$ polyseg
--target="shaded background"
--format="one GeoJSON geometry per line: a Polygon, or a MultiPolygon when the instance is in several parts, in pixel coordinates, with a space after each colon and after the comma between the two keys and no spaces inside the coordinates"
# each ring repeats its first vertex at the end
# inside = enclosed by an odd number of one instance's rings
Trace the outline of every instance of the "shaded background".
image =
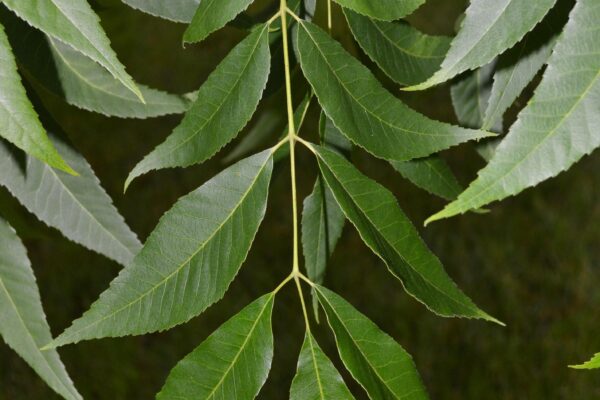
{"type": "MultiPolygon", "coordinates": [[[[436,317],[407,295],[378,258],[369,251],[352,228],[348,225],[330,264],[326,285],[346,298],[411,352],[433,399],[600,399],[599,372],[572,371],[565,366],[584,360],[600,348],[598,308],[600,301],[599,241],[600,237],[600,159],[598,153],[579,162],[572,170],[513,199],[494,205],[490,214],[464,216],[440,222],[420,231],[428,243],[443,261],[450,275],[482,308],[507,323],[506,329],[484,322],[436,317]]],[[[268,213],[242,271],[224,299],[192,322],[163,333],[136,337],[90,341],[61,348],[61,356],[81,393],[88,399],[150,399],[160,390],[170,369],[224,321],[250,301],[275,287],[291,269],[291,225],[288,163],[280,163],[273,178],[268,213]]],[[[134,183],[126,195],[122,194],[123,181],[133,166],[169,134],[181,117],[166,117],[142,121],[108,118],[80,110],[46,98],[49,109],[75,145],[88,160],[127,221],[143,240],[148,235],[161,215],[180,197],[199,186],[225,166],[220,160],[230,146],[214,160],[193,168],[154,172],[134,183]]],[[[94,4],[122,62],[139,82],[180,94],[197,89],[217,63],[244,34],[229,27],[213,35],[206,43],[182,49],[181,36],[185,26],[154,18],[123,6],[116,0],[105,0],[94,4]]],[[[55,336],[91,305],[121,268],[117,264],[70,242],[30,216],[1,189],[0,207],[25,239],[50,325],[55,336]]],[[[303,334],[303,323],[293,286],[288,286],[279,298],[274,315],[276,354],[270,377],[259,399],[287,399],[303,334]]],[[[390,188],[417,226],[444,203],[409,184],[385,164],[359,152],[352,156],[363,172],[390,188]]],[[[0,399],[54,399],[58,397],[7,346],[0,345],[0,399]]],[[[429,33],[452,34],[454,22],[464,7],[464,1],[431,0],[410,19],[417,27],[429,33]]],[[[446,86],[424,93],[402,95],[409,104],[430,117],[455,123],[446,86]]],[[[464,184],[473,179],[482,163],[468,145],[445,153],[464,184]]],[[[300,149],[299,182],[302,198],[311,190],[316,171],[312,157],[300,149]]],[[[328,355],[338,362],[332,336],[322,325],[316,328],[318,337],[328,355]]],[[[302,135],[314,137],[317,113],[314,106],[302,135]]],[[[282,107],[281,94],[275,94],[264,107],[282,107]]],[[[357,399],[366,397],[354,384],[357,399]]],[[[342,26],[343,18],[337,13],[335,23],[342,26]]]]}

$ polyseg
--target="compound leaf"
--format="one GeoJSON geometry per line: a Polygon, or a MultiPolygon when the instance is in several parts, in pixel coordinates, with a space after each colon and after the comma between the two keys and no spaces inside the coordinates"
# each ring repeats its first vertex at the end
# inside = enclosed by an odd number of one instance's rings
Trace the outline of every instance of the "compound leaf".
{"type": "Polygon", "coordinates": [[[404,161],[414,158],[421,158],[465,141],[490,136],[488,132],[466,129],[431,120],[411,109],[385,89],[381,85],[368,69],[351,56],[335,41],[318,27],[308,22],[300,22],[298,30],[298,42],[301,66],[316,95],[325,112],[339,130],[353,142],[378,157],[389,160],[404,161]]]}
{"type": "Polygon", "coordinates": [[[71,240],[108,257],[124,265],[129,264],[141,247],[139,240],[127,225],[100,184],[98,179],[85,159],[57,136],[50,134],[51,140],[65,160],[78,172],[80,176],[74,176],[54,169],[32,157],[21,158],[19,153],[5,143],[0,142],[0,184],[8,189],[29,211],[46,224],[59,230],[63,235],[71,240]]]}
{"type": "Polygon", "coordinates": [[[274,300],[274,293],[269,293],[254,301],[221,326],[193,351],[178,363],[169,375],[163,388],[157,396],[158,400],[176,399],[211,400],[251,400],[255,398],[268,377],[273,357],[273,334],[271,324],[271,319],[274,300]]]}
{"type": "Polygon", "coordinates": [[[169,329],[198,315],[223,296],[245,259],[265,212],[269,184],[272,171],[272,150],[270,149],[239,162],[228,168],[196,190],[178,200],[171,210],[165,213],[141,250],[130,265],[121,271],[109,287],[82,317],[74,321],[71,326],[47,347],[54,347],[89,339],[141,334],[169,329]]]}
{"type": "Polygon", "coordinates": [[[109,40],[99,23],[99,18],[85,0],[1,0],[5,5],[21,18],[36,28],[72,47],[106,68],[110,73],[139,98],[143,101],[143,96],[133,80],[127,73],[110,46],[109,40]]]}
{"type": "Polygon", "coordinates": [[[268,39],[268,26],[264,24],[256,29],[234,48],[209,77],[199,90],[196,99],[180,124],[167,139],[136,165],[127,178],[125,188],[137,177],[151,170],[173,167],[184,167],[202,162],[213,156],[216,152],[235,137],[251,118],[257,107],[268,78],[270,66],[270,55],[268,39]]]}
{"type": "Polygon", "coordinates": [[[133,8],[158,17],[176,22],[190,23],[200,3],[200,0],[121,0],[126,4],[133,8]]]}
{"type": "Polygon", "coordinates": [[[225,1],[215,0],[202,0],[197,9],[190,24],[186,30],[183,37],[184,43],[190,43],[202,41],[211,33],[221,28],[234,19],[239,14],[245,10],[254,0],[229,0],[225,1]]]}
{"type": "Polygon", "coordinates": [[[17,70],[17,66],[4,29],[0,24],[0,135],[27,153],[52,166],[75,175],[71,167],[65,162],[49,140],[43,127],[32,105],[29,101],[17,70]]]}
{"type": "Polygon", "coordinates": [[[438,315],[449,317],[456,316],[471,318],[479,318],[497,322],[494,318],[479,309],[456,285],[447,274],[439,260],[427,247],[412,224],[399,207],[393,194],[377,183],[364,176],[346,159],[334,152],[323,147],[314,146],[321,172],[326,182],[346,216],[356,227],[363,240],[387,265],[391,273],[401,281],[406,291],[438,315]]]}
{"type": "Polygon", "coordinates": [[[422,82],[432,76],[439,68],[450,46],[451,38],[442,36],[433,36],[424,34],[404,22],[392,22],[378,21],[353,12],[349,10],[345,10],[346,19],[356,40],[365,52],[391,79],[402,85],[412,85],[422,82]]]}
{"type": "Polygon", "coordinates": [[[352,375],[364,388],[372,400],[387,399],[385,400],[402,399],[415,400],[428,399],[428,396],[411,357],[403,348],[388,335],[379,329],[375,324],[335,293],[317,284],[315,288],[320,302],[327,316],[328,321],[334,333],[339,353],[343,362],[352,375]]]}
{"type": "Polygon", "coordinates": [[[512,47],[537,25],[558,0],[539,0],[533,2],[529,0],[471,0],[460,29],[457,35],[453,40],[450,48],[440,68],[433,76],[423,83],[407,88],[407,90],[422,90],[446,81],[465,71],[474,69],[489,63],[498,55],[512,47]]]}
{"type": "Polygon", "coordinates": [[[336,368],[319,346],[311,333],[307,331],[305,337],[299,357],[297,371],[291,385],[290,400],[328,400],[332,399],[341,400],[355,400],[350,392],[336,368]]]}
{"type": "Polygon", "coordinates": [[[38,348],[51,339],[51,333],[43,310],[37,285],[25,248],[13,229],[4,220],[0,219],[0,334],[6,343],[22,357],[50,387],[64,398],[70,400],[76,400],[82,398],[77,391],[67,373],[56,350],[42,352],[38,348]]]}
{"type": "Polygon", "coordinates": [[[425,3],[425,0],[404,0],[400,1],[396,0],[333,0],[343,7],[353,10],[356,12],[371,18],[388,21],[396,20],[408,15],[415,11],[420,6],[425,3]]]}
{"type": "Polygon", "coordinates": [[[582,157],[600,146],[600,135],[596,134],[600,121],[600,111],[597,106],[600,95],[600,41],[596,39],[600,28],[597,22],[600,18],[600,7],[595,0],[582,0],[577,3],[548,63],[548,67],[531,101],[521,112],[506,137],[498,147],[490,163],[479,173],[478,177],[458,198],[428,220],[432,221],[453,216],[518,193],[567,169],[582,157]]]}

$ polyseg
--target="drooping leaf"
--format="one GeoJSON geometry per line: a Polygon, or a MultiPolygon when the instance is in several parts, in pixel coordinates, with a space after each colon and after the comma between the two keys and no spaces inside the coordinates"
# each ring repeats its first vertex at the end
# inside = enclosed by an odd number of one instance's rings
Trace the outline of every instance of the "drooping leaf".
{"type": "Polygon", "coordinates": [[[38,348],[51,339],[51,333],[43,310],[37,285],[25,248],[13,229],[4,220],[0,219],[0,334],[6,343],[22,357],[51,388],[65,399],[74,400],[81,398],[68,375],[62,363],[56,350],[41,352],[38,348]]]}
{"type": "Polygon", "coordinates": [[[0,20],[5,27],[19,64],[20,69],[37,90],[63,98],[72,105],[89,111],[126,118],[145,118],[185,112],[191,102],[187,97],[170,94],[138,85],[145,99],[145,104],[117,80],[102,66],[70,47],[34,29],[5,9],[0,8],[0,20]]]}
{"type": "Polygon", "coordinates": [[[336,368],[319,346],[310,332],[306,332],[305,337],[299,357],[297,371],[291,385],[290,400],[354,400],[354,396],[350,392],[336,368]]]}
{"type": "Polygon", "coordinates": [[[499,322],[479,309],[456,285],[447,274],[439,260],[427,247],[412,224],[400,209],[393,194],[380,185],[361,174],[353,165],[340,155],[323,147],[313,146],[324,179],[347,218],[354,224],[365,243],[384,261],[391,273],[401,281],[406,291],[438,315],[449,317],[456,316],[471,318],[479,318],[499,322]]]}
{"type": "Polygon", "coordinates": [[[276,133],[278,127],[280,127],[284,118],[283,114],[274,110],[266,110],[259,114],[255,124],[252,127],[241,139],[237,145],[224,157],[223,162],[227,163],[237,159],[248,154],[266,141],[276,133]]]}
{"type": "Polygon", "coordinates": [[[200,3],[200,0],[122,0],[123,2],[131,7],[155,16],[177,22],[190,23],[200,3]]]}
{"type": "Polygon", "coordinates": [[[316,95],[325,112],[339,130],[353,142],[378,157],[389,160],[405,161],[414,158],[421,158],[465,141],[490,136],[488,132],[466,129],[431,120],[411,109],[385,89],[381,85],[368,69],[351,56],[335,41],[318,27],[308,22],[301,22],[298,31],[298,42],[301,66],[316,95]]]}
{"type": "Polygon", "coordinates": [[[60,156],[48,138],[44,129],[32,105],[29,101],[17,70],[16,63],[8,39],[2,26],[0,24],[0,135],[29,154],[52,166],[75,175],[75,172],[60,156]]]}
{"type": "Polygon", "coordinates": [[[569,366],[571,367],[569,368],[578,369],[596,369],[600,368],[600,353],[596,353],[590,360],[582,364],[569,366]]]}
{"type": "MultiPolygon", "coordinates": [[[[143,103],[130,91],[125,88],[110,74],[96,63],[70,47],[54,39],[48,39],[54,59],[64,98],[70,104],[80,108],[110,116],[115,116],[125,118],[144,118],[183,113],[189,108],[190,102],[185,96],[180,96],[167,93],[137,84],[144,98],[143,103]]],[[[44,85],[43,79],[40,83],[44,85]]]]}
{"type": "Polygon", "coordinates": [[[29,211],[46,224],[59,230],[63,235],[71,240],[108,257],[124,265],[130,262],[141,247],[139,240],[126,224],[85,159],[62,140],[51,134],[50,138],[62,156],[80,175],[74,176],[54,169],[32,157],[21,158],[19,153],[5,143],[0,142],[0,184],[8,189],[29,211]]]}
{"type": "Polygon", "coordinates": [[[353,12],[349,10],[345,10],[346,17],[354,37],[365,52],[388,76],[396,82],[403,85],[412,85],[422,82],[432,76],[439,68],[450,46],[451,38],[443,36],[433,36],[424,34],[404,22],[392,22],[378,21],[353,12]]]}
{"type": "Polygon", "coordinates": [[[335,293],[321,286],[315,286],[319,301],[326,313],[329,324],[334,332],[339,354],[346,367],[352,375],[363,387],[373,400],[383,399],[388,400],[406,400],[429,399],[411,356],[396,342],[388,335],[379,329],[375,324],[335,293]]]}
{"type": "Polygon", "coordinates": [[[333,0],[343,7],[350,9],[356,12],[369,17],[380,20],[390,21],[399,19],[410,14],[423,4],[425,3],[425,0],[348,0],[333,0]]]}
{"type": "Polygon", "coordinates": [[[452,216],[516,194],[567,169],[585,155],[590,153],[600,145],[600,136],[596,133],[600,122],[600,111],[598,99],[600,95],[600,41],[597,36],[599,30],[600,8],[595,0],[582,0],[577,3],[548,63],[548,67],[530,102],[521,112],[506,137],[498,147],[492,160],[479,174],[478,178],[452,203],[428,220],[432,221],[452,216]]]}
{"type": "Polygon", "coordinates": [[[221,148],[234,138],[250,119],[257,107],[267,82],[270,65],[270,55],[268,41],[268,28],[266,24],[256,29],[233,49],[201,87],[195,101],[180,124],[167,139],[143,159],[130,173],[125,184],[125,188],[137,177],[151,170],[175,167],[184,167],[205,161],[211,157],[221,148]]]}
{"type": "Polygon", "coordinates": [[[448,200],[453,200],[463,191],[462,187],[446,162],[439,155],[434,155],[429,157],[421,159],[417,159],[405,162],[391,162],[391,165],[405,178],[417,186],[435,195],[448,200]]]}
{"type": "Polygon", "coordinates": [[[163,217],[131,264],[121,271],[109,287],[82,317],[78,319],[47,347],[54,347],[89,339],[141,334],[169,329],[198,315],[223,296],[246,257],[252,242],[265,213],[268,190],[272,169],[272,150],[270,149],[234,164],[196,190],[181,198],[163,217]]]}
{"type": "Polygon", "coordinates": [[[312,21],[315,15],[317,4],[317,0],[303,0],[304,15],[304,19],[308,21],[312,21]]]}
{"type": "Polygon", "coordinates": [[[493,79],[494,81],[482,125],[484,129],[490,129],[500,120],[505,112],[533,79],[547,61],[551,53],[558,35],[566,23],[569,12],[573,5],[571,0],[558,0],[556,5],[535,29],[524,37],[517,45],[500,56],[497,63],[493,79]]]}
{"type": "Polygon", "coordinates": [[[185,32],[183,37],[184,43],[188,43],[199,42],[206,38],[209,34],[221,28],[231,21],[251,4],[254,0],[229,0],[225,1],[213,0],[202,0],[197,9],[191,22],[185,32]]]}
{"type": "Polygon", "coordinates": [[[463,72],[488,64],[498,55],[512,47],[537,25],[558,0],[538,0],[533,2],[529,0],[471,0],[457,36],[453,40],[450,48],[440,68],[433,76],[423,83],[407,88],[409,90],[422,90],[446,81],[463,72]]]}
{"type": "Polygon", "coordinates": [[[21,18],[36,28],[72,47],[106,68],[110,73],[139,98],[143,99],[142,94],[131,77],[127,73],[110,46],[109,40],[99,23],[99,18],[85,0],[1,0],[5,5],[21,18]]]}
{"type": "Polygon", "coordinates": [[[176,399],[205,400],[253,400],[267,379],[273,358],[273,334],[271,324],[271,318],[274,300],[274,293],[269,293],[254,301],[225,323],[212,334],[193,351],[178,363],[169,375],[163,388],[157,395],[158,400],[176,399]]]}
{"type": "Polygon", "coordinates": [[[335,126],[331,120],[326,115],[322,110],[321,112],[319,122],[319,136],[322,144],[330,148],[346,154],[351,152],[352,148],[352,144],[335,126]]]}

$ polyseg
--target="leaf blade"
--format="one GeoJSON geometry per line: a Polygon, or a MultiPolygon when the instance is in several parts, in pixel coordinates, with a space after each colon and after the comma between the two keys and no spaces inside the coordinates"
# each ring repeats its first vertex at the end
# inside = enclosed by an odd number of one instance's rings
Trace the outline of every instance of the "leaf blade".
{"type": "Polygon", "coordinates": [[[439,197],[449,200],[455,199],[463,190],[457,179],[448,165],[439,155],[434,155],[429,157],[421,159],[416,159],[405,162],[390,162],[394,169],[400,173],[403,177],[411,182],[415,185],[439,197]]]}
{"type": "Polygon", "coordinates": [[[187,321],[221,298],[233,280],[246,257],[252,242],[265,213],[268,190],[273,165],[271,148],[239,162],[222,172],[194,191],[183,197],[164,215],[131,265],[122,270],[109,287],[82,317],[78,319],[46,348],[50,348],[80,341],[104,337],[117,337],[165,330],[187,321]],[[138,311],[139,318],[128,320],[130,313],[138,311]]]}
{"type": "Polygon", "coordinates": [[[247,123],[256,109],[266,85],[270,67],[270,54],[268,42],[268,28],[266,24],[257,29],[236,46],[209,77],[199,90],[197,99],[185,115],[183,120],[167,139],[139,162],[130,173],[125,184],[125,189],[137,177],[152,170],[173,167],[184,167],[205,161],[236,136],[247,123]],[[241,97],[246,99],[240,103],[241,97]]]}
{"type": "Polygon", "coordinates": [[[186,23],[190,23],[199,4],[200,4],[200,0],[127,0],[123,0],[123,2],[133,8],[158,17],[176,22],[186,23]]]}
{"type": "Polygon", "coordinates": [[[423,4],[425,3],[425,0],[405,0],[401,1],[391,0],[333,0],[343,7],[349,9],[366,16],[376,19],[388,21],[399,19],[410,14],[423,4]]]}
{"type": "Polygon", "coordinates": [[[120,63],[110,46],[110,42],[99,23],[99,18],[85,0],[34,0],[30,1],[12,0],[3,0],[4,4],[16,14],[34,27],[71,46],[107,69],[110,73],[139,98],[143,100],[141,93],[133,80],[127,73],[124,66],[120,63]]]}
{"type": "Polygon", "coordinates": [[[348,219],[354,224],[365,243],[384,261],[391,273],[399,279],[407,293],[422,303],[429,309],[440,316],[453,317],[477,318],[501,323],[478,308],[456,285],[447,274],[439,260],[427,247],[412,224],[400,209],[394,195],[377,183],[365,177],[349,162],[334,152],[322,147],[312,146],[315,150],[323,177],[332,191],[338,203],[348,219]]]}
{"type": "Polygon", "coordinates": [[[274,293],[269,293],[254,301],[221,326],[194,350],[178,363],[170,373],[165,384],[157,396],[158,400],[173,399],[196,399],[226,400],[230,399],[251,400],[255,398],[267,378],[273,358],[273,334],[271,326],[271,318],[274,300],[274,293]]]}
{"type": "Polygon", "coordinates": [[[526,0],[472,0],[466,12],[461,28],[452,43],[449,51],[439,70],[430,78],[424,82],[405,89],[406,90],[422,90],[446,81],[463,72],[477,68],[489,63],[497,56],[513,46],[535,27],[555,4],[557,0],[541,0],[533,3],[526,0]]]}
{"type": "Polygon", "coordinates": [[[75,388],[62,363],[56,350],[41,352],[38,347],[51,339],[51,333],[42,306],[38,287],[25,248],[13,229],[4,220],[0,219],[0,334],[8,345],[18,353],[52,389],[66,399],[78,400],[82,398],[75,388]]]}
{"type": "Polygon", "coordinates": [[[33,107],[29,101],[17,70],[17,66],[4,29],[0,24],[0,135],[29,154],[54,167],[72,174],[77,174],[62,158],[50,141],[33,107]]]}
{"type": "Polygon", "coordinates": [[[297,371],[292,382],[290,393],[290,400],[326,400],[330,399],[343,400],[355,400],[333,364],[318,345],[315,339],[311,333],[307,330],[299,357],[297,371]]]}
{"type": "Polygon", "coordinates": [[[330,326],[334,332],[337,345],[340,356],[345,365],[352,375],[367,391],[371,399],[408,399],[413,400],[429,398],[417,371],[411,356],[397,343],[390,336],[383,332],[372,322],[339,296],[333,292],[321,286],[315,286],[320,302],[324,309],[330,326]]]}
{"type": "Polygon", "coordinates": [[[570,368],[577,369],[596,369],[600,368],[600,353],[596,353],[591,359],[581,364],[577,365],[571,365],[570,368]]]}
{"type": "Polygon", "coordinates": [[[225,2],[221,2],[217,0],[203,0],[200,3],[188,27],[184,33],[183,39],[184,43],[188,43],[199,42],[206,38],[209,34],[221,28],[246,9],[251,4],[253,0],[230,0],[225,2]]]}
{"type": "Polygon", "coordinates": [[[450,217],[518,193],[567,169],[582,157],[600,146],[600,137],[591,134],[600,121],[600,112],[594,109],[593,103],[600,95],[600,42],[594,38],[594,18],[600,18],[600,7],[588,0],[584,0],[577,3],[548,63],[548,67],[532,99],[519,115],[506,137],[498,147],[491,161],[479,174],[477,179],[456,200],[428,219],[428,222],[450,217]],[[573,62],[577,62],[578,69],[574,67],[573,62]],[[548,110],[553,110],[553,114],[548,114],[548,110]]]}
{"type": "Polygon", "coordinates": [[[492,136],[489,132],[465,129],[431,120],[411,109],[384,89],[369,70],[348,54],[342,47],[319,28],[308,22],[300,22],[298,32],[298,45],[300,52],[300,62],[305,75],[325,112],[339,130],[353,142],[379,158],[401,161],[423,157],[468,140],[492,136]]]}
{"type": "Polygon", "coordinates": [[[92,169],[84,158],[57,136],[51,134],[50,138],[60,153],[80,173],[76,177],[60,171],[56,171],[47,165],[32,157],[26,157],[24,164],[17,154],[4,143],[0,142],[0,185],[6,187],[13,196],[41,221],[59,230],[64,236],[73,241],[125,265],[129,263],[141,247],[139,240],[127,225],[100,184],[92,169]]]}

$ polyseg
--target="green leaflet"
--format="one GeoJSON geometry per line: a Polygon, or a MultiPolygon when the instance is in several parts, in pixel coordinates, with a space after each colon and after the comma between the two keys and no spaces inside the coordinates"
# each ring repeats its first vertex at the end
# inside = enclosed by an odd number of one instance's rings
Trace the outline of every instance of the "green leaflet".
{"type": "MultiPolygon", "coordinates": [[[[451,87],[451,97],[456,116],[461,125],[467,126],[473,128],[478,128],[482,126],[485,112],[488,107],[490,97],[493,83],[492,79],[495,69],[496,62],[495,61],[473,71],[467,72],[456,82],[451,87]]],[[[480,142],[476,144],[476,150],[483,159],[487,161],[492,158],[494,152],[501,139],[497,137],[480,142]]],[[[502,131],[502,118],[500,118],[494,123],[493,130],[498,132],[502,131]]],[[[455,196],[450,200],[455,200],[455,196]]]]}
{"type": "MultiPolygon", "coordinates": [[[[308,93],[294,111],[294,125],[297,133],[299,133],[302,127],[312,99],[312,93],[308,93]]],[[[289,155],[289,144],[285,143],[275,152],[274,156],[274,160],[277,162],[281,160],[289,155]]],[[[280,135],[280,139],[282,139],[288,135],[289,127],[287,123],[283,131],[280,135]]]]}
{"type": "Polygon", "coordinates": [[[351,56],[333,39],[319,28],[308,22],[301,22],[298,31],[298,42],[301,66],[316,95],[325,112],[339,130],[353,142],[378,157],[388,160],[404,161],[414,158],[421,158],[465,141],[490,136],[488,132],[466,129],[431,120],[411,109],[384,89],[368,69],[351,56]]]}
{"type": "Polygon", "coordinates": [[[141,247],[139,240],[126,224],[85,159],[58,137],[51,134],[50,138],[60,153],[77,171],[80,175],[76,177],[54,169],[32,157],[21,158],[19,153],[5,143],[0,142],[0,185],[4,186],[32,213],[48,225],[58,229],[67,238],[116,261],[123,265],[129,264],[141,247]]]}
{"type": "Polygon", "coordinates": [[[155,16],[177,22],[190,23],[199,4],[200,4],[200,0],[122,0],[123,2],[131,7],[155,16]]]}
{"type": "Polygon", "coordinates": [[[319,136],[321,143],[332,149],[342,153],[347,154],[352,151],[352,144],[335,126],[331,120],[326,115],[322,110],[321,112],[319,122],[319,136]]]}
{"type": "Polygon", "coordinates": [[[415,400],[428,399],[428,396],[411,357],[405,350],[388,335],[380,330],[374,323],[355,309],[349,303],[333,292],[321,286],[316,285],[316,290],[321,304],[327,316],[329,324],[334,332],[339,354],[346,367],[352,375],[364,388],[372,400],[415,400]]]}
{"type": "Polygon", "coordinates": [[[99,19],[85,0],[1,0],[5,5],[21,18],[36,28],[72,47],[98,63],[108,70],[111,74],[143,101],[142,94],[131,77],[127,73],[110,46],[109,40],[99,24],[99,19]]]}
{"type": "Polygon", "coordinates": [[[272,169],[272,150],[270,149],[236,163],[213,178],[196,190],[178,200],[171,210],[165,213],[141,250],[130,265],[121,271],[109,287],[82,317],[74,321],[70,327],[47,347],[54,347],[89,339],[141,334],[165,330],[185,322],[201,313],[209,306],[221,298],[235,277],[246,256],[265,213],[268,190],[272,169]]]}
{"type": "Polygon", "coordinates": [[[184,43],[188,43],[199,42],[206,38],[209,34],[221,28],[234,19],[239,14],[245,10],[254,0],[229,0],[225,1],[217,0],[202,0],[195,13],[191,22],[185,32],[183,38],[184,43]]]}
{"type": "Polygon", "coordinates": [[[536,28],[524,37],[522,41],[499,57],[494,76],[494,81],[482,125],[484,129],[490,129],[500,120],[505,112],[533,79],[549,58],[556,40],[558,30],[562,30],[567,20],[572,4],[571,0],[559,0],[556,5],[536,28]]]}
{"type": "Polygon", "coordinates": [[[330,190],[324,183],[320,177],[317,177],[313,190],[309,196],[304,200],[302,215],[302,245],[305,261],[305,266],[308,276],[313,282],[322,283],[324,278],[327,261],[333,252],[340,237],[344,226],[345,218],[343,213],[330,190]]]}
{"type": "Polygon", "coordinates": [[[376,19],[388,21],[396,20],[408,15],[415,11],[420,6],[425,3],[425,0],[341,0],[333,0],[343,7],[344,7],[366,16],[376,19]]]}
{"type": "Polygon", "coordinates": [[[268,377],[273,357],[273,334],[271,324],[271,318],[275,293],[269,293],[256,300],[226,322],[193,351],[178,363],[169,375],[163,388],[157,396],[157,400],[177,399],[204,400],[251,400],[255,398],[268,377]]]}
{"type": "Polygon", "coordinates": [[[434,36],[423,34],[405,22],[387,22],[374,20],[345,9],[346,17],[354,37],[366,54],[392,79],[396,82],[403,85],[412,85],[422,82],[432,76],[439,68],[450,46],[451,38],[442,36],[434,36]]]}
{"type": "Polygon", "coordinates": [[[462,292],[445,272],[439,260],[427,247],[412,224],[401,210],[391,192],[363,175],[348,161],[336,153],[323,147],[314,146],[320,169],[327,185],[331,190],[346,216],[356,227],[363,240],[387,265],[391,273],[401,281],[406,291],[438,315],[449,317],[455,316],[486,319],[495,322],[499,322],[481,310],[462,292]]]}
{"type": "Polygon", "coordinates": [[[36,89],[65,99],[69,104],[89,111],[101,113],[108,116],[116,116],[126,118],[145,118],[185,112],[190,102],[186,97],[170,94],[138,85],[145,99],[144,104],[131,91],[126,88],[103,67],[69,46],[34,29],[5,9],[0,9],[0,19],[5,27],[21,70],[36,89]]]}
{"type": "Polygon", "coordinates": [[[596,369],[600,368],[600,353],[596,353],[590,360],[582,364],[569,366],[571,367],[569,368],[578,369],[596,369]]]}
{"type": "Polygon", "coordinates": [[[180,124],[167,139],[143,159],[130,173],[125,184],[125,189],[137,177],[151,170],[173,167],[184,167],[205,161],[236,136],[250,119],[257,107],[268,79],[270,64],[270,55],[268,41],[268,27],[266,24],[256,29],[234,48],[209,77],[198,92],[197,98],[180,124]]]}
{"type": "Polygon", "coordinates": [[[439,155],[433,155],[426,158],[413,160],[406,162],[391,162],[391,165],[405,178],[417,186],[435,195],[448,200],[454,200],[463,190],[457,179],[445,161],[439,155]]]}
{"type": "Polygon", "coordinates": [[[5,221],[0,219],[0,334],[6,343],[22,357],[51,388],[65,399],[74,400],[82,398],[77,391],[67,373],[56,350],[41,352],[38,348],[51,339],[51,333],[43,310],[37,285],[25,248],[13,229],[5,221]]]}
{"type": "Polygon", "coordinates": [[[535,27],[555,4],[557,0],[471,0],[458,34],[453,40],[449,51],[440,68],[433,76],[423,83],[408,88],[404,90],[422,90],[446,81],[463,72],[488,64],[497,56],[513,46],[535,27]]]}
{"type": "Polygon", "coordinates": [[[72,174],[77,174],[60,156],[48,138],[42,125],[36,113],[28,99],[18,73],[16,63],[3,27],[0,24],[0,135],[26,152],[52,166],[72,174]]]}
{"type": "Polygon", "coordinates": [[[297,371],[291,385],[290,400],[354,400],[354,396],[350,392],[336,368],[319,346],[310,332],[306,332],[305,337],[299,357],[297,371]]]}
{"type": "Polygon", "coordinates": [[[548,63],[548,67],[531,101],[521,112],[506,137],[498,147],[493,158],[467,190],[440,212],[429,218],[429,222],[459,214],[518,193],[567,169],[582,157],[600,146],[600,135],[595,133],[600,123],[600,113],[597,106],[600,93],[600,43],[598,39],[600,8],[596,0],[582,0],[577,3],[548,63]]]}

